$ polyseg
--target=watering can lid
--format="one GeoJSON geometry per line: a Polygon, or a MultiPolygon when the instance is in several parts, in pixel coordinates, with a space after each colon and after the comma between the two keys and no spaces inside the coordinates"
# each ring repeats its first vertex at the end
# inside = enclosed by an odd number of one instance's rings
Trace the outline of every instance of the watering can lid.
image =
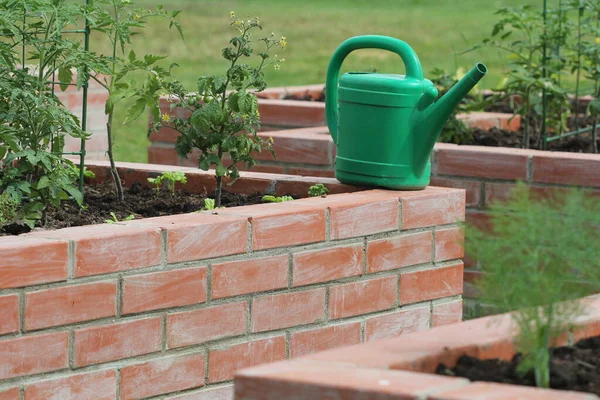
{"type": "Polygon", "coordinates": [[[363,91],[386,93],[405,94],[421,94],[424,89],[424,81],[403,75],[393,74],[367,73],[357,72],[348,72],[341,76],[339,86],[343,88],[355,89],[363,91]]]}

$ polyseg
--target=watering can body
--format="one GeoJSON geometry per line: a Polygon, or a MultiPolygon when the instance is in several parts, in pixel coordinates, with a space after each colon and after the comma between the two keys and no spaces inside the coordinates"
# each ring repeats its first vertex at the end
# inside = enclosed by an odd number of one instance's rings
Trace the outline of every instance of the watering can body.
{"type": "Polygon", "coordinates": [[[438,93],[432,82],[424,78],[420,62],[412,48],[404,42],[394,38],[372,35],[351,38],[342,43],[331,59],[327,75],[326,90],[326,111],[328,126],[337,147],[335,163],[336,178],[343,183],[365,186],[373,186],[404,190],[421,189],[429,185],[431,170],[430,155],[436,140],[451,112],[485,72],[485,67],[481,63],[450,91],[434,104],[438,93]],[[395,52],[400,55],[406,67],[406,75],[367,73],[346,73],[339,79],[339,70],[344,59],[351,51],[362,48],[378,48],[395,52]]]}

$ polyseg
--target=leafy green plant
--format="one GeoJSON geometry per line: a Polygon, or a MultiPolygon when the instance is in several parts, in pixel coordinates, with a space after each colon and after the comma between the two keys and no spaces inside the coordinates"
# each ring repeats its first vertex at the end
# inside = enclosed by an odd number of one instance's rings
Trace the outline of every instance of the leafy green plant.
{"type": "Polygon", "coordinates": [[[111,211],[110,213],[111,219],[109,219],[105,220],[106,223],[111,224],[115,224],[119,222],[129,221],[134,219],[136,217],[132,214],[130,215],[125,218],[121,221],[119,221],[119,220],[115,213],[111,211]]]}
{"type": "Polygon", "coordinates": [[[0,196],[0,227],[13,223],[16,219],[20,204],[15,200],[7,193],[2,193],[0,196]]]}
{"type": "Polygon", "coordinates": [[[88,15],[92,30],[100,32],[107,36],[110,41],[112,53],[109,59],[109,66],[102,71],[96,71],[91,77],[108,91],[109,95],[105,107],[105,112],[108,117],[107,127],[108,143],[107,155],[111,165],[111,174],[114,182],[118,200],[123,201],[124,195],[120,177],[115,165],[113,149],[114,141],[113,129],[115,109],[119,103],[126,99],[135,100],[128,112],[125,124],[138,119],[149,106],[156,121],[160,118],[159,104],[158,99],[165,86],[165,80],[170,79],[172,68],[177,64],[172,64],[167,70],[156,63],[166,57],[147,54],[139,58],[133,50],[129,51],[125,59],[126,47],[131,44],[131,37],[136,34],[136,29],[143,28],[150,19],[157,17],[166,19],[169,23],[169,27],[175,27],[183,39],[183,32],[180,24],[175,18],[179,15],[180,11],[167,12],[162,6],[158,6],[156,10],[149,10],[138,7],[132,0],[96,0],[96,5],[88,15]],[[144,76],[145,78],[141,86],[134,77],[144,76]]]}
{"type": "Polygon", "coordinates": [[[490,37],[483,40],[482,44],[472,47],[469,51],[485,46],[493,47],[509,54],[508,63],[509,72],[506,78],[496,89],[498,100],[509,99],[515,107],[515,113],[522,117],[524,132],[522,147],[529,148],[532,139],[535,147],[541,147],[541,136],[542,124],[546,124],[546,129],[561,133],[565,128],[570,111],[570,102],[567,92],[560,84],[560,78],[567,68],[567,59],[551,50],[566,46],[573,23],[567,18],[567,14],[559,9],[548,12],[546,25],[544,25],[542,11],[537,7],[526,5],[517,7],[502,7],[496,13],[500,19],[494,26],[490,37]],[[547,94],[547,104],[543,103],[541,94],[544,89],[547,94]],[[544,59],[544,48],[548,49],[548,56],[544,59]]]}
{"type": "Polygon", "coordinates": [[[253,154],[266,150],[273,152],[272,147],[272,140],[264,140],[258,136],[259,122],[258,102],[255,93],[263,90],[267,87],[263,71],[270,64],[277,70],[284,60],[268,53],[276,48],[285,48],[287,44],[285,37],[277,38],[273,34],[254,40],[252,33],[263,29],[257,18],[244,20],[235,18],[235,14],[231,12],[231,25],[239,32],[220,53],[230,63],[227,70],[223,76],[214,75],[202,76],[198,79],[198,93],[188,93],[180,83],[173,83],[169,90],[174,99],[170,109],[182,108],[190,112],[190,118],[175,118],[169,114],[163,114],[150,132],[164,126],[171,128],[180,133],[175,147],[179,155],[187,158],[194,148],[199,150],[198,167],[203,170],[207,170],[214,166],[216,179],[215,206],[220,207],[223,177],[230,177],[229,186],[239,177],[238,163],[244,163],[248,169],[257,164],[253,154]],[[259,61],[254,67],[244,62],[255,54],[254,42],[260,43],[265,47],[256,54],[259,61]]]}
{"type": "Polygon", "coordinates": [[[312,185],[309,189],[308,194],[309,197],[314,197],[325,196],[329,193],[329,189],[323,184],[319,183],[319,184],[312,185]]]}
{"type": "Polygon", "coordinates": [[[584,191],[572,190],[564,194],[556,193],[549,199],[535,199],[524,184],[520,184],[513,192],[507,202],[497,202],[490,207],[491,219],[491,230],[486,230],[469,226],[467,230],[467,251],[477,256],[483,266],[485,274],[477,283],[483,303],[489,305],[497,312],[515,311],[512,315],[519,330],[516,344],[523,357],[518,370],[524,374],[533,371],[536,384],[541,387],[549,387],[550,349],[555,338],[569,329],[569,325],[585,310],[578,298],[599,290],[600,280],[600,262],[595,251],[600,238],[600,202],[584,191]]]}
{"type": "Polygon", "coordinates": [[[187,178],[183,172],[175,172],[169,171],[163,173],[155,178],[147,178],[148,182],[155,185],[156,192],[158,192],[163,184],[166,184],[167,189],[174,195],[175,193],[175,184],[178,183],[184,184],[187,183],[187,178]]]}
{"type": "MultiPolygon", "coordinates": [[[[468,144],[472,142],[472,129],[467,126],[463,121],[457,118],[457,114],[471,111],[481,107],[480,102],[476,102],[472,95],[462,101],[457,108],[455,108],[444,126],[440,135],[438,141],[445,143],[464,144],[468,144]]],[[[431,79],[438,91],[438,99],[447,93],[451,88],[457,84],[460,79],[459,75],[463,73],[460,69],[456,74],[452,75],[441,69],[436,68],[430,72],[431,79]]]]}
{"type": "Polygon", "coordinates": [[[89,135],[81,130],[78,118],[65,109],[51,89],[51,82],[60,81],[63,91],[73,79],[73,70],[77,71],[77,86],[81,87],[87,78],[85,71],[90,67],[103,72],[103,58],[85,51],[80,43],[61,35],[64,29],[77,23],[87,13],[84,8],[64,0],[38,0],[34,1],[0,0],[0,32],[6,39],[0,46],[0,158],[2,162],[0,169],[0,189],[20,205],[17,218],[32,228],[38,220],[45,222],[45,213],[48,206],[59,207],[62,201],[72,199],[81,205],[84,198],[75,185],[77,177],[73,172],[73,163],[61,157],[66,135],[85,140],[89,135]]]}
{"type": "Polygon", "coordinates": [[[263,202],[278,203],[285,202],[294,200],[293,197],[289,196],[280,196],[282,197],[276,196],[278,197],[271,195],[266,195],[262,197],[263,202]]]}

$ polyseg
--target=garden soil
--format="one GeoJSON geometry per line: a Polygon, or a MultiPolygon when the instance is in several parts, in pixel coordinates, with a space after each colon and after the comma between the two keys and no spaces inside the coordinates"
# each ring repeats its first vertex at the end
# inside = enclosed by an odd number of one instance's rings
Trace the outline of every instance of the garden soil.
{"type": "MultiPolygon", "coordinates": [[[[551,360],[550,379],[552,389],[586,392],[600,395],[600,336],[582,340],[571,347],[560,347],[553,349],[551,360]]],[[[438,366],[436,373],[441,375],[462,377],[474,381],[481,381],[512,384],[526,386],[535,386],[533,371],[522,376],[517,373],[517,366],[522,356],[518,354],[510,361],[496,359],[482,360],[468,356],[461,357],[454,368],[449,368],[442,364],[438,366]]]]}
{"type": "MultiPolygon", "coordinates": [[[[85,198],[86,208],[82,209],[74,203],[63,202],[61,209],[49,209],[47,216],[47,222],[43,229],[57,229],[76,226],[99,224],[112,219],[110,213],[114,212],[118,221],[122,221],[131,215],[136,219],[195,212],[203,208],[206,195],[192,194],[177,190],[174,195],[166,190],[161,190],[159,194],[155,189],[141,186],[138,182],[134,184],[131,189],[125,189],[125,201],[121,203],[117,201],[112,182],[98,185],[87,186],[85,190],[85,198]]],[[[222,195],[222,205],[226,207],[232,207],[263,203],[262,199],[263,195],[258,193],[251,195],[229,193],[224,191],[222,195]]],[[[26,226],[19,224],[14,224],[5,227],[0,232],[0,236],[16,235],[30,231],[26,226]]]]}

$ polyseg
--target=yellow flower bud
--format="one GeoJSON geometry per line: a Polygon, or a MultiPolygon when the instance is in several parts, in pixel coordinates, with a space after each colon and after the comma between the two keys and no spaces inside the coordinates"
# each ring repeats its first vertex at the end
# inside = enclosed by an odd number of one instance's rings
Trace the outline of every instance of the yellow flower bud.
{"type": "Polygon", "coordinates": [[[163,113],[161,117],[162,121],[165,122],[169,122],[171,118],[169,114],[163,113]]]}

